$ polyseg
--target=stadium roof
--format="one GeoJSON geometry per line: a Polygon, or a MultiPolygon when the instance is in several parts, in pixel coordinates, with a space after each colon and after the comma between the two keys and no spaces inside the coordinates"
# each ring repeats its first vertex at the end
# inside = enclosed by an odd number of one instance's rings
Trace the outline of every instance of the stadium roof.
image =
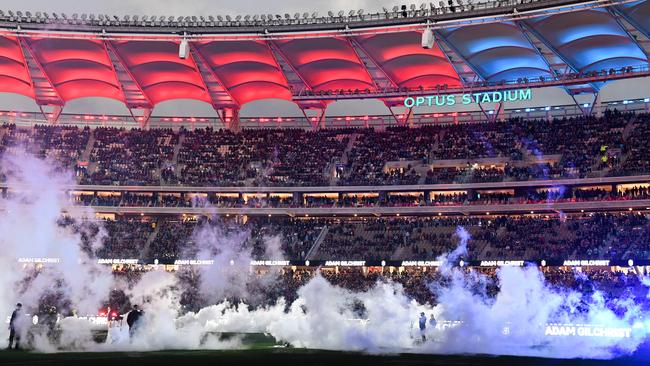
{"type": "MultiPolygon", "coordinates": [[[[115,25],[107,35],[104,27],[83,26],[83,32],[66,29],[69,22],[40,22],[13,16],[0,20],[4,28],[0,28],[0,92],[18,93],[30,97],[42,106],[62,106],[70,100],[87,97],[104,97],[121,101],[129,108],[151,109],[158,103],[174,99],[192,99],[210,103],[217,110],[236,110],[250,101],[272,98],[296,101],[301,108],[320,107],[337,98],[331,91],[349,91],[392,101],[383,92],[389,90],[405,92],[414,89],[433,90],[470,87],[479,83],[518,83],[562,78],[571,73],[578,74],[624,67],[648,69],[648,51],[645,47],[650,35],[650,4],[646,1],[554,1],[538,2],[528,10],[525,6],[496,8],[497,13],[489,16],[469,9],[463,14],[446,11],[431,10],[387,17],[385,26],[377,26],[377,21],[358,21],[350,28],[310,32],[302,30],[280,32],[268,27],[261,33],[228,33],[215,26],[210,33],[193,31],[192,27],[177,27],[174,33],[141,34],[134,31],[117,32],[115,25]],[[421,47],[422,31],[433,30],[436,42],[430,50],[421,47]],[[184,39],[189,42],[187,58],[179,58],[179,48],[184,39]],[[304,95],[318,97],[311,101],[304,95]],[[445,20],[451,12],[454,19],[445,20]]],[[[599,83],[564,87],[571,93],[599,90],[599,83]]]]}

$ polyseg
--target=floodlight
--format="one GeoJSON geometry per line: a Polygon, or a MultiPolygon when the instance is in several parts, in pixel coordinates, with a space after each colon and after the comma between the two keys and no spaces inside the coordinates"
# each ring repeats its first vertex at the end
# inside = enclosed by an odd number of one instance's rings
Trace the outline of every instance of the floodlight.
{"type": "Polygon", "coordinates": [[[296,19],[296,20],[300,18],[300,13],[295,13],[294,15],[294,19],[296,19]]]}
{"type": "Polygon", "coordinates": [[[226,19],[229,23],[232,19],[230,15],[226,15],[226,19]]]}
{"type": "Polygon", "coordinates": [[[309,13],[305,12],[304,12],[302,16],[304,18],[302,19],[307,19],[309,17],[309,13]]]}
{"type": "Polygon", "coordinates": [[[354,10],[350,10],[348,14],[349,17],[353,17],[355,15],[355,11],[354,10]]]}
{"type": "Polygon", "coordinates": [[[334,13],[332,11],[328,11],[328,16],[330,17],[334,17],[334,13]]]}
{"type": "Polygon", "coordinates": [[[344,14],[344,10],[343,12],[342,10],[338,12],[338,17],[342,17],[344,14]]]}
{"type": "Polygon", "coordinates": [[[250,21],[251,17],[250,15],[246,15],[245,17],[244,15],[244,19],[247,23],[248,22],[250,21]]]}

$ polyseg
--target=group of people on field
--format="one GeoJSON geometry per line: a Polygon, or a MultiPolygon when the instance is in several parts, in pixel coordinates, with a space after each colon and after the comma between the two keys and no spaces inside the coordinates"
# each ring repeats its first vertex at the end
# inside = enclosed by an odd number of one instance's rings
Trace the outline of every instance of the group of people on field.
{"type": "MultiPolygon", "coordinates": [[[[16,306],[11,315],[9,323],[9,343],[7,349],[20,350],[21,335],[24,335],[25,326],[26,322],[25,315],[23,312],[23,305],[17,302],[16,306]]],[[[134,305],[131,311],[127,314],[126,321],[129,328],[129,335],[132,340],[136,335],[138,330],[142,323],[142,319],[144,312],[140,309],[138,305],[134,305]]],[[[108,318],[109,326],[116,320],[109,308],[107,316],[108,318]]]]}

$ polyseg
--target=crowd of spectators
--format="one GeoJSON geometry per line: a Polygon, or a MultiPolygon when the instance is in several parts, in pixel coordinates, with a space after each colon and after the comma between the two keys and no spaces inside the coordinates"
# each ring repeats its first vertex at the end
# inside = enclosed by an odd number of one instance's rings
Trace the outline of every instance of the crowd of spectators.
{"type": "Polygon", "coordinates": [[[0,150],[14,152],[22,148],[41,157],[49,157],[59,162],[63,168],[76,170],[80,184],[125,185],[258,186],[397,185],[427,183],[461,183],[586,177],[590,176],[643,174],[650,171],[650,147],[646,137],[650,131],[650,115],[606,111],[602,117],[593,116],[535,120],[514,119],[491,123],[482,122],[416,127],[391,127],[384,130],[357,128],[308,130],[298,129],[248,129],[238,132],[208,128],[175,131],[168,129],[81,128],[72,126],[37,126],[29,128],[5,124],[0,129],[0,150]]]}
{"type": "Polygon", "coordinates": [[[433,260],[445,253],[453,251],[462,242],[456,233],[457,226],[465,227],[471,236],[467,244],[467,251],[462,258],[466,260],[529,260],[602,259],[619,260],[631,258],[645,258],[650,252],[650,220],[648,216],[635,213],[611,214],[598,213],[556,217],[536,216],[502,216],[491,218],[442,218],[438,217],[424,218],[368,218],[352,221],[331,221],[330,227],[315,256],[319,259],[352,260],[377,260],[382,259],[405,260],[433,260]]]}

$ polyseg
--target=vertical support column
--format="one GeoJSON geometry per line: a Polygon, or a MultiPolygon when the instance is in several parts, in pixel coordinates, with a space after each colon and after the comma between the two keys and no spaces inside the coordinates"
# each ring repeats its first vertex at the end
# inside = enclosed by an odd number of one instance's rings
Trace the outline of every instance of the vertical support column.
{"type": "Polygon", "coordinates": [[[148,108],[129,108],[129,111],[132,117],[135,122],[139,123],[141,128],[144,129],[148,126],[148,123],[153,110],[154,109],[148,108]],[[142,115],[137,115],[137,113],[133,113],[136,111],[142,111],[142,115]]]}
{"type": "Polygon", "coordinates": [[[48,122],[52,123],[56,123],[62,111],[62,106],[52,105],[38,105],[39,108],[41,112],[48,122]],[[47,107],[52,109],[47,110],[46,106],[47,107]]]}
{"type": "Polygon", "coordinates": [[[413,107],[409,108],[405,119],[404,124],[408,125],[408,127],[412,128],[414,127],[413,114],[413,112],[414,110],[413,107]]]}
{"type": "Polygon", "coordinates": [[[603,113],[602,109],[600,93],[596,92],[594,97],[594,101],[591,108],[592,110],[592,114],[595,110],[595,116],[599,118],[602,117],[603,113]]]}
{"type": "Polygon", "coordinates": [[[499,104],[494,114],[493,122],[502,121],[505,113],[504,103],[503,102],[499,102],[499,104]]]}
{"type": "Polygon", "coordinates": [[[225,127],[231,131],[235,132],[239,132],[241,128],[240,124],[239,113],[239,109],[235,108],[222,108],[224,109],[217,110],[217,114],[220,120],[224,123],[225,127]]]}
{"type": "Polygon", "coordinates": [[[309,117],[306,112],[304,108],[301,108],[301,113],[302,111],[303,115],[307,120],[310,124],[312,128],[312,130],[316,131],[322,128],[325,128],[325,108],[317,108],[318,112],[317,116],[315,116],[309,117]]]}

